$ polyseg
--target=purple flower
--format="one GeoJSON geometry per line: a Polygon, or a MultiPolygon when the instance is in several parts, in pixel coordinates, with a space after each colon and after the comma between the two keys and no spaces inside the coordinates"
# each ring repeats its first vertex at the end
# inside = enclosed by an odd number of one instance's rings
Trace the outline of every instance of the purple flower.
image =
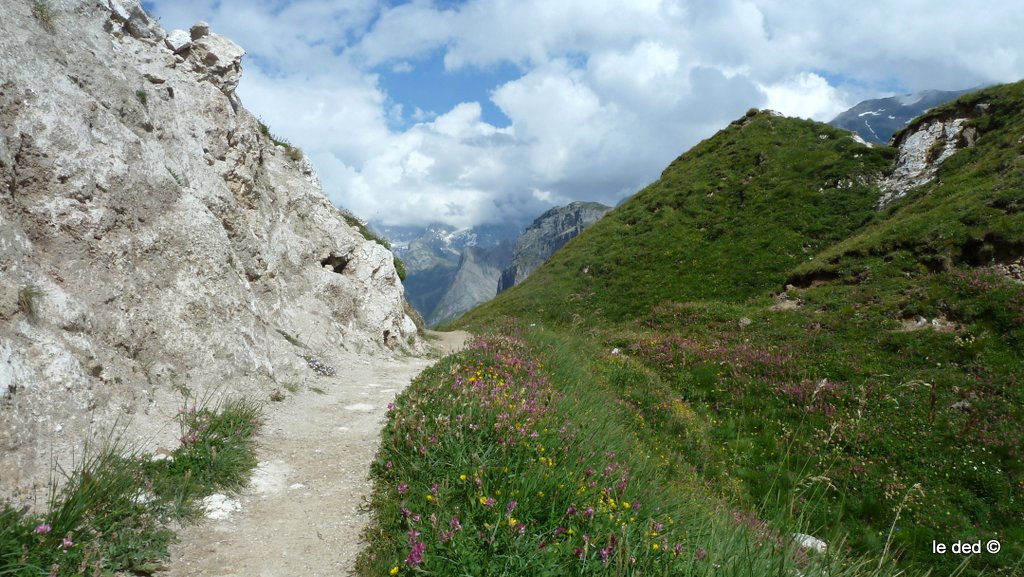
{"type": "Polygon", "coordinates": [[[400,483],[397,488],[397,490],[399,494],[403,494],[407,493],[408,489],[408,485],[405,483],[400,483]]]}
{"type": "Polygon", "coordinates": [[[37,534],[44,535],[50,533],[52,529],[51,525],[43,523],[34,528],[34,532],[37,534]]]}
{"type": "Polygon", "coordinates": [[[61,544],[59,548],[63,549],[67,549],[73,547],[74,543],[70,537],[66,536],[67,537],[64,537],[61,544]]]}
{"type": "Polygon", "coordinates": [[[425,543],[421,541],[418,541],[413,544],[405,563],[410,566],[414,566],[420,564],[423,559],[423,555],[425,551],[426,547],[425,543]]]}
{"type": "Polygon", "coordinates": [[[506,512],[509,513],[513,512],[517,505],[517,501],[513,500],[507,504],[506,508],[506,512]]]}

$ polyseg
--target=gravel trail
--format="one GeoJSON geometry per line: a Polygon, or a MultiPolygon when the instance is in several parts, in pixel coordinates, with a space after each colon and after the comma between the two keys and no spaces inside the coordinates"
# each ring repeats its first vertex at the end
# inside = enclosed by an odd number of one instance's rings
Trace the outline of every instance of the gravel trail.
{"type": "MultiPolygon", "coordinates": [[[[369,357],[348,357],[335,364],[339,376],[316,381],[326,394],[304,391],[288,397],[283,403],[274,405],[259,436],[258,465],[249,487],[236,497],[241,509],[226,514],[224,519],[209,519],[181,530],[165,577],[206,576],[231,577],[337,576],[351,574],[361,544],[359,536],[369,518],[359,510],[373,487],[367,478],[388,403],[423,369],[435,361],[429,358],[382,359],[369,357]]],[[[459,349],[470,335],[464,332],[436,333],[435,348],[448,352],[459,349]]]]}

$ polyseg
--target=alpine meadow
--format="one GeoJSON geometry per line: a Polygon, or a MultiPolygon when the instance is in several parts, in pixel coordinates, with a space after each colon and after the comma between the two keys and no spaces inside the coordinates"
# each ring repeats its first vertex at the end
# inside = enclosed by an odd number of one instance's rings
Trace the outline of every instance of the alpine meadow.
{"type": "Polygon", "coordinates": [[[887,146],[866,146],[844,130],[755,109],[673,161],[657,180],[582,233],[525,281],[449,324],[479,335],[469,348],[423,373],[393,404],[373,472],[375,525],[370,526],[360,568],[365,575],[1019,575],[1024,568],[1024,467],[1021,462],[1024,347],[1024,192],[1024,82],[972,92],[913,121],[887,146]],[[916,154],[925,161],[911,180],[900,181],[915,136],[930,132],[940,135],[916,154]],[[956,541],[967,544],[968,555],[949,553],[956,541]]]}

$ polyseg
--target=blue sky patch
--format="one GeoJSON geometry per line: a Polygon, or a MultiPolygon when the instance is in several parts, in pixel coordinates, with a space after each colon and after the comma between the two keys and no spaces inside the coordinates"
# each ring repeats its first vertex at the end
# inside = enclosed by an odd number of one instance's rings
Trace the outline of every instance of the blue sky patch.
{"type": "Polygon", "coordinates": [[[511,121],[490,99],[491,93],[504,83],[519,78],[522,74],[518,67],[507,62],[489,68],[466,67],[456,71],[444,70],[444,50],[435,50],[427,58],[403,62],[389,62],[374,69],[380,76],[380,86],[386,93],[391,104],[399,104],[403,106],[402,125],[392,127],[401,129],[431,118],[415,118],[414,113],[417,108],[434,116],[444,114],[460,103],[477,101],[482,107],[482,120],[497,127],[507,127],[511,121]]]}

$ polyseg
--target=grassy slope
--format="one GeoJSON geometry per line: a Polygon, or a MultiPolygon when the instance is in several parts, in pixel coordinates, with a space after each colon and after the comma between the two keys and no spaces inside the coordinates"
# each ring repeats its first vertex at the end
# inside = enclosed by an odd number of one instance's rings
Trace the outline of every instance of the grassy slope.
{"type": "Polygon", "coordinates": [[[571,321],[574,315],[598,316],[609,321],[626,320],[664,300],[717,299],[735,301],[782,288],[788,271],[824,247],[844,238],[874,216],[872,188],[866,183],[888,166],[892,151],[866,148],[853,142],[848,133],[820,124],[759,113],[748,116],[693,149],[668,166],[661,179],[587,230],[521,286],[502,294],[495,304],[467,317],[478,318],[492,310],[541,315],[554,320],[571,321]]]}
{"type": "MultiPolygon", "coordinates": [[[[944,164],[937,179],[880,214],[872,206],[879,194],[870,177],[891,168],[892,150],[862,148],[840,132],[818,123],[751,114],[683,155],[656,182],[573,241],[528,280],[464,317],[458,324],[482,330],[504,315],[588,334],[600,345],[622,347],[630,357],[650,368],[705,419],[703,427],[684,427],[674,442],[709,485],[746,507],[789,507],[796,492],[812,479],[831,488],[823,499],[799,505],[815,526],[844,528],[853,551],[878,556],[891,530],[905,560],[949,574],[959,560],[931,554],[931,540],[1000,539],[1004,551],[972,559],[971,573],[1005,568],[1021,558],[1024,541],[1024,468],[1021,464],[1024,288],[980,266],[1016,255],[1024,243],[1024,217],[1021,212],[1024,83],[972,94],[929,115],[974,111],[977,103],[989,103],[988,115],[970,121],[981,133],[974,148],[961,151],[944,164]],[[945,330],[902,331],[901,319],[939,318],[945,330]],[[772,298],[790,281],[804,281],[785,295],[797,308],[776,310],[772,298]]],[[[637,402],[635,411],[656,426],[669,426],[655,406],[637,402]]]]}

